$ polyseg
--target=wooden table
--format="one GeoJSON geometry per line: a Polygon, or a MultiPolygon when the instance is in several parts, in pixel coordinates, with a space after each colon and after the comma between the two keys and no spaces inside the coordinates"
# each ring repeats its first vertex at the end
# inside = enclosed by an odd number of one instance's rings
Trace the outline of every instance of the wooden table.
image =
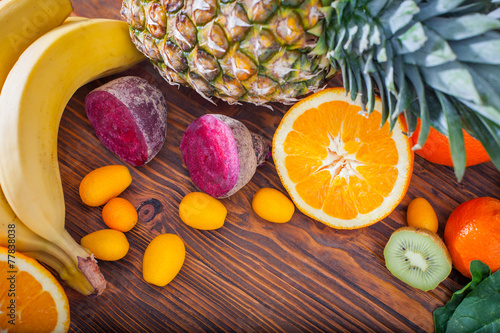
{"type": "MultiPolygon", "coordinates": [[[[469,281],[455,270],[434,291],[424,292],[413,288],[394,278],[384,266],[383,249],[392,231],[406,224],[406,208],[411,199],[425,196],[433,205],[438,215],[441,237],[447,217],[459,203],[481,196],[500,197],[500,174],[490,162],[468,168],[462,183],[457,183],[452,168],[432,164],[416,156],[413,177],[406,197],[390,216],[370,227],[349,231],[332,229],[297,212],[288,224],[273,224],[262,220],[251,210],[251,198],[260,187],[272,187],[286,193],[277,175],[272,158],[259,168],[251,182],[235,195],[222,201],[227,208],[228,214],[224,227],[214,231],[198,231],[183,224],[178,215],[178,207],[183,196],[195,189],[182,162],[179,144],[185,129],[193,120],[205,113],[221,113],[239,119],[253,131],[271,139],[287,107],[274,103],[274,110],[251,105],[231,106],[220,100],[215,106],[190,89],[169,86],[147,61],[124,73],[144,77],[164,91],[168,104],[168,133],[164,147],[154,160],[144,167],[130,168],[134,183],[122,194],[137,207],[149,200],[158,203],[156,215],[148,222],[140,221],[134,229],[126,234],[131,246],[126,258],[113,262],[99,261],[100,268],[109,284],[104,294],[96,298],[86,298],[65,286],[71,309],[71,332],[154,332],[181,331],[296,332],[300,331],[403,332],[433,332],[432,312],[446,303],[453,293],[469,281]],[[185,263],[177,277],[167,287],[158,287],[145,283],[142,277],[142,257],[148,243],[159,233],[175,233],[183,239],[187,250],[185,263]]],[[[83,102],[87,93],[112,78],[107,78],[87,84],[78,90],[69,103],[61,122],[58,150],[67,208],[67,229],[78,242],[86,234],[104,228],[100,208],[89,208],[81,203],[78,193],[79,183],[85,174],[100,166],[124,163],[107,150],[96,138],[86,117],[83,102]]],[[[73,0],[74,15],[121,19],[119,13],[121,4],[119,0],[73,0]]],[[[141,216],[155,213],[152,205],[149,210],[140,210],[141,216]]]]}

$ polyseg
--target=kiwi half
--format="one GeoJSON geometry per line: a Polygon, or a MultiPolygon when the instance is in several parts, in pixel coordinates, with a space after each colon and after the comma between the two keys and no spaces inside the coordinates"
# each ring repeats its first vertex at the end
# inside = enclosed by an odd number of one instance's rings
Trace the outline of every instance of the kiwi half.
{"type": "Polygon", "coordinates": [[[425,291],[432,290],[450,274],[452,267],[452,260],[447,248],[441,238],[436,234],[427,230],[413,227],[402,227],[393,233],[385,247],[384,254],[387,269],[395,276],[399,279],[413,287],[425,291]]]}

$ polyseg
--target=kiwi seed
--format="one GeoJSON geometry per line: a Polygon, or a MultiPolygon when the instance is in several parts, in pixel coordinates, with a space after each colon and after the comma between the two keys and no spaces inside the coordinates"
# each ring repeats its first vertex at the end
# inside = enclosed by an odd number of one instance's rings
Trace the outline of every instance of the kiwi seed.
{"type": "Polygon", "coordinates": [[[411,227],[402,227],[393,233],[385,247],[384,254],[387,269],[396,277],[411,286],[425,291],[432,290],[450,274],[452,267],[451,257],[442,239],[436,234],[427,230],[411,227]]]}

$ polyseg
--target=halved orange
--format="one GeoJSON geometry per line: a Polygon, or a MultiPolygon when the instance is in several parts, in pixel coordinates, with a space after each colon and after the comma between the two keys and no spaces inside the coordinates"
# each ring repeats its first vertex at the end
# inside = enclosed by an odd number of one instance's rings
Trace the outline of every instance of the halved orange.
{"type": "Polygon", "coordinates": [[[391,132],[387,122],[381,127],[381,103],[378,98],[375,104],[375,110],[369,115],[362,113],[360,97],[353,102],[343,88],[329,88],[314,94],[302,100],[290,108],[283,118],[275,133],[273,140],[273,158],[281,181],[299,210],[305,214],[331,227],[341,229],[353,229],[368,226],[381,220],[392,212],[404,197],[409,185],[413,168],[413,156],[410,140],[404,133],[405,129],[398,120],[391,132]]]}
{"type": "Polygon", "coordinates": [[[70,321],[69,303],[66,295],[60,284],[48,270],[35,260],[17,252],[11,253],[4,247],[0,247],[0,331],[15,332],[68,332],[70,321]]]}

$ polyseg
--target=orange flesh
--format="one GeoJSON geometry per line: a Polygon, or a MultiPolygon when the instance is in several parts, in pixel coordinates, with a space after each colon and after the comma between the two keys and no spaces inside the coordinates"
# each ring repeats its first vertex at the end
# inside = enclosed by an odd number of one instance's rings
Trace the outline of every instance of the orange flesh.
{"type": "MultiPolygon", "coordinates": [[[[15,274],[15,297],[9,297],[10,282],[5,276],[0,281],[0,295],[3,295],[3,303],[10,302],[10,298],[15,300],[15,325],[10,325],[7,321],[11,320],[6,309],[9,304],[1,304],[2,310],[0,313],[0,329],[4,330],[8,328],[10,332],[50,332],[56,327],[57,321],[57,315],[56,304],[50,293],[42,290],[42,286],[31,274],[21,271],[15,274]]],[[[5,273],[7,277],[11,274],[7,273],[13,270],[8,268],[8,262],[0,262],[0,271],[5,273]]]]}
{"type": "Polygon", "coordinates": [[[398,162],[398,154],[395,142],[390,135],[388,122],[380,129],[381,113],[374,112],[367,118],[360,113],[361,107],[341,101],[330,101],[306,111],[298,117],[293,124],[293,130],[289,132],[284,142],[285,166],[291,181],[295,183],[295,188],[303,200],[313,208],[320,209],[328,215],[341,219],[353,219],[359,214],[365,214],[379,207],[394,187],[398,174],[396,166],[398,162]]]}

